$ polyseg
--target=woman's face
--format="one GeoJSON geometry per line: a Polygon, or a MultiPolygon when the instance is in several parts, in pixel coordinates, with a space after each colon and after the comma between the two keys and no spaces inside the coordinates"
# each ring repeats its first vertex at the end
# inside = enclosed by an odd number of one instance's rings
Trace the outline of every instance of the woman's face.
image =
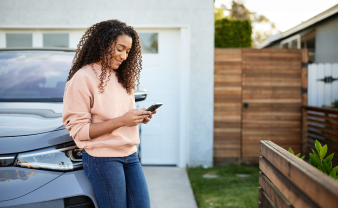
{"type": "Polygon", "coordinates": [[[132,39],[130,36],[126,35],[121,35],[119,36],[118,36],[116,41],[113,42],[112,46],[112,48],[115,43],[115,51],[113,51],[114,55],[113,53],[112,58],[110,54],[108,56],[108,60],[110,60],[110,66],[114,69],[118,69],[122,62],[126,60],[128,56],[128,52],[129,53],[132,46],[132,39]]]}

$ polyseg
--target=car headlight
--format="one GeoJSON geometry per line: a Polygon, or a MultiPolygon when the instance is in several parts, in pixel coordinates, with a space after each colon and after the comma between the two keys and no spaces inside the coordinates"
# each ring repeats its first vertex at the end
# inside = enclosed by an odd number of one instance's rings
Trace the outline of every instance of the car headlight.
{"type": "Polygon", "coordinates": [[[82,168],[82,149],[78,148],[74,143],[66,145],[67,144],[55,146],[29,152],[23,153],[19,153],[13,166],[28,168],[64,171],[70,171],[82,168]]]}

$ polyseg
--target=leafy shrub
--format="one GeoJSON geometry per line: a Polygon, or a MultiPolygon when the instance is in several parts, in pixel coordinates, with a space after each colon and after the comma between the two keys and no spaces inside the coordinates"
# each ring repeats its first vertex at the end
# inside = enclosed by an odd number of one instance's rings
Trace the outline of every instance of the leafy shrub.
{"type": "Polygon", "coordinates": [[[251,21],[249,20],[239,20],[227,18],[222,18],[224,19],[216,20],[215,23],[215,48],[232,48],[251,47],[252,45],[252,30],[251,21]]]}
{"type": "MultiPolygon", "coordinates": [[[[333,153],[325,158],[325,156],[327,152],[327,145],[322,146],[318,141],[317,139],[315,142],[315,145],[317,152],[315,151],[311,148],[311,149],[313,153],[308,154],[310,155],[310,161],[309,159],[310,164],[327,175],[333,178],[334,179],[338,180],[337,173],[338,175],[338,166],[337,166],[334,168],[332,168],[332,160],[334,153],[333,153]]],[[[289,152],[297,157],[300,157],[300,153],[296,155],[293,152],[291,148],[289,148],[289,152]]],[[[304,156],[299,159],[304,159],[305,155],[304,156]]]]}
{"type": "Polygon", "coordinates": [[[305,155],[300,158],[301,153],[300,153],[296,155],[294,153],[292,149],[290,147],[288,151],[290,152],[290,153],[303,160],[305,156],[305,155]]]}
{"type": "Polygon", "coordinates": [[[334,155],[334,153],[331,154],[325,158],[325,157],[327,153],[327,149],[328,149],[327,145],[324,145],[323,148],[317,139],[315,142],[315,145],[317,152],[312,149],[313,155],[312,153],[308,154],[310,155],[310,161],[309,159],[310,164],[328,175],[333,178],[337,180],[337,178],[338,166],[337,166],[334,168],[332,168],[332,159],[334,155]]]}
{"type": "MultiPolygon", "coordinates": [[[[334,168],[332,168],[332,161],[334,154],[334,153],[331,154],[325,158],[325,157],[327,153],[327,149],[328,149],[327,145],[322,146],[318,140],[316,140],[315,143],[315,145],[317,152],[311,148],[311,149],[313,153],[309,153],[310,157],[310,160],[309,161],[311,165],[315,167],[321,171],[334,179],[338,180],[337,174],[338,172],[338,166],[337,166],[334,168]]],[[[294,154],[291,148],[289,148],[289,152],[294,155],[294,154]]],[[[300,157],[300,153],[295,156],[300,157]]],[[[304,156],[300,158],[302,159],[306,156],[304,156]]]]}

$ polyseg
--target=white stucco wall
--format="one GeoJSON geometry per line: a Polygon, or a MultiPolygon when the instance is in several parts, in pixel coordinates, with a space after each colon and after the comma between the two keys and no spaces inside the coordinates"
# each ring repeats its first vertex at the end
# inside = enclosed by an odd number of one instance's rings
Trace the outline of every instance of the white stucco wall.
{"type": "Polygon", "coordinates": [[[212,166],[213,150],[213,99],[214,47],[214,29],[213,0],[173,0],[169,1],[159,0],[127,0],[123,1],[103,0],[27,0],[23,1],[17,0],[0,0],[0,29],[20,28],[39,29],[43,28],[76,29],[83,29],[92,25],[97,22],[109,19],[118,19],[137,28],[160,28],[164,27],[169,28],[181,28],[182,41],[191,41],[187,48],[182,44],[178,45],[178,49],[185,54],[187,61],[181,65],[189,70],[181,73],[184,78],[182,84],[186,84],[188,92],[182,95],[181,98],[184,102],[181,109],[185,109],[188,111],[183,113],[180,122],[184,122],[187,129],[181,129],[181,135],[185,135],[187,143],[183,144],[187,151],[183,151],[186,155],[185,162],[180,162],[181,165],[185,163],[191,166],[205,165],[212,166]]]}

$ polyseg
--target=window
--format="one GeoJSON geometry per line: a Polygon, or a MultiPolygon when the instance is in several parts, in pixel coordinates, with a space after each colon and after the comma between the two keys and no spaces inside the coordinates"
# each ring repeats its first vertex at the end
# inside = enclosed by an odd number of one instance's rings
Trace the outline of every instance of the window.
{"type": "Polygon", "coordinates": [[[306,48],[308,49],[308,53],[309,61],[310,63],[314,63],[315,61],[315,36],[314,38],[305,40],[302,43],[302,48],[306,48]]]}
{"type": "Polygon", "coordinates": [[[139,33],[140,43],[141,41],[141,47],[142,53],[158,53],[158,33],[139,33]]]}
{"type": "Polygon", "coordinates": [[[32,47],[32,34],[20,34],[22,33],[12,34],[8,33],[7,35],[6,33],[6,47],[32,47]]]}
{"type": "Polygon", "coordinates": [[[43,34],[43,47],[57,47],[68,48],[69,46],[69,34],[60,34],[62,33],[51,34],[47,33],[49,34],[43,34]]]}
{"type": "Polygon", "coordinates": [[[297,39],[294,40],[292,40],[290,44],[290,48],[297,48],[297,47],[298,43],[297,45],[298,41],[297,39]]]}
{"type": "Polygon", "coordinates": [[[298,33],[297,35],[293,36],[282,41],[281,40],[280,47],[280,48],[284,48],[288,49],[286,48],[293,49],[299,49],[301,48],[301,44],[300,39],[301,41],[301,37],[298,33]]]}
{"type": "Polygon", "coordinates": [[[288,45],[288,43],[284,43],[283,45],[282,43],[282,48],[286,48],[285,49],[289,48],[288,45]]]}

